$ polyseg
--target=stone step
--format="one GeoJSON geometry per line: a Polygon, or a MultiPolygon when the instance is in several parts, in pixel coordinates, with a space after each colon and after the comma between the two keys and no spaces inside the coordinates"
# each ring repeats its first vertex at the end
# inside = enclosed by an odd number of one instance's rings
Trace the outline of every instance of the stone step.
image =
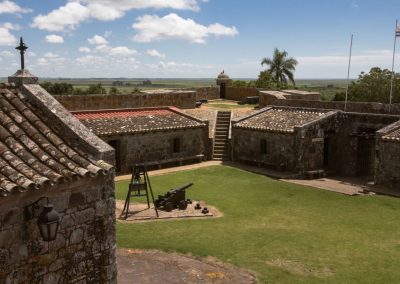
{"type": "Polygon", "coordinates": [[[228,157],[221,156],[217,156],[212,158],[214,159],[212,160],[220,160],[224,161],[225,160],[226,161],[231,159],[228,157]]]}
{"type": "Polygon", "coordinates": [[[217,156],[215,155],[220,156],[229,156],[230,153],[229,152],[219,151],[215,151],[213,154],[213,156],[217,156]]]}
{"type": "Polygon", "coordinates": [[[225,141],[221,141],[217,143],[214,143],[214,148],[222,148],[220,147],[226,148],[228,147],[228,143],[225,142],[225,141]]]}
{"type": "Polygon", "coordinates": [[[229,157],[229,153],[213,153],[213,157],[223,157],[228,158],[229,157]]]}

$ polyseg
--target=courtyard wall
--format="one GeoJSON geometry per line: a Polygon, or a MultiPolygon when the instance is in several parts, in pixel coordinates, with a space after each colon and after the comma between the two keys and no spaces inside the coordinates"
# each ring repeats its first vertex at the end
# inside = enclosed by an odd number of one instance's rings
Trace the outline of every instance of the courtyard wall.
{"type": "Polygon", "coordinates": [[[196,100],[196,92],[192,91],[170,91],[172,92],[148,93],[138,93],[126,95],[82,95],[60,96],[54,96],[65,108],[71,111],[82,110],[115,109],[162,106],[174,106],[178,108],[186,109],[195,108],[196,100]]]}
{"type": "Polygon", "coordinates": [[[196,93],[196,100],[212,100],[219,99],[220,97],[220,90],[219,86],[215,86],[211,87],[200,87],[195,89],[196,93]]]}
{"type": "MultiPolygon", "coordinates": [[[[303,100],[293,100],[275,99],[271,98],[271,96],[260,93],[260,100],[259,104],[260,108],[273,105],[278,106],[299,107],[308,108],[327,109],[331,109],[344,110],[344,101],[325,101],[303,100]]],[[[380,103],[372,102],[347,102],[346,112],[371,113],[389,113],[389,105],[380,103]]],[[[394,115],[400,115],[400,104],[392,104],[390,113],[394,115]]]]}
{"type": "MultiPolygon", "coordinates": [[[[55,189],[31,191],[27,194],[18,194],[12,198],[0,198],[0,279],[6,283],[116,283],[115,248],[115,210],[114,187],[114,175],[111,173],[105,176],[99,176],[95,178],[89,178],[66,184],[55,189]],[[40,196],[48,196],[50,203],[54,204],[54,208],[59,214],[61,218],[59,230],[55,241],[48,243],[41,239],[36,221],[41,210],[37,210],[34,218],[30,220],[25,219],[24,207],[36,201],[40,196]]],[[[46,204],[45,199],[39,205],[46,204]]]]}
{"type": "Polygon", "coordinates": [[[233,159],[235,161],[248,163],[260,166],[265,166],[280,170],[286,170],[291,171],[295,169],[296,161],[296,153],[297,149],[295,142],[294,135],[287,133],[278,133],[237,128],[233,127],[232,131],[233,159]],[[263,154],[260,145],[260,140],[266,140],[266,150],[263,154]]]}
{"type": "Polygon", "coordinates": [[[190,162],[190,158],[197,161],[203,158],[194,158],[198,155],[204,155],[205,160],[209,155],[209,151],[210,144],[208,136],[208,125],[203,127],[172,130],[155,131],[117,136],[100,136],[105,142],[117,140],[119,144],[116,155],[116,160],[119,161],[119,171],[122,173],[128,173],[132,171],[132,166],[136,163],[140,163],[144,162],[149,163],[168,164],[170,160],[174,164],[180,160],[183,162],[190,162]],[[174,152],[174,139],[179,138],[179,151],[174,152]]]}

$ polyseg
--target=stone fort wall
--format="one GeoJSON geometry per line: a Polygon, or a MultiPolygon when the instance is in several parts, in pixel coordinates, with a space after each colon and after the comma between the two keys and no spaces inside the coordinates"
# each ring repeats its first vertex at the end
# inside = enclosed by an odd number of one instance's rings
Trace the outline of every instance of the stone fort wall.
{"type": "Polygon", "coordinates": [[[212,100],[219,99],[220,95],[220,93],[219,95],[220,90],[219,86],[214,86],[212,87],[203,87],[197,88],[193,91],[196,91],[196,100],[212,100]]]}
{"type": "Polygon", "coordinates": [[[174,106],[178,108],[185,109],[195,108],[196,100],[196,92],[192,91],[179,91],[175,92],[151,93],[138,93],[126,95],[88,95],[66,96],[55,96],[56,99],[67,109],[71,111],[80,110],[113,109],[126,108],[148,107],[161,106],[174,106]]]}
{"type": "Polygon", "coordinates": [[[246,87],[227,87],[226,92],[226,99],[230,100],[241,101],[246,98],[250,96],[257,96],[258,94],[258,92],[256,88],[246,87]]]}
{"type": "MultiPolygon", "coordinates": [[[[271,105],[280,106],[297,107],[310,108],[327,109],[331,109],[344,110],[344,101],[317,101],[295,100],[266,100],[264,96],[260,94],[260,101],[259,105],[261,109],[262,108],[271,105]]],[[[371,113],[381,114],[385,113],[389,113],[389,105],[387,104],[372,102],[348,102],[347,105],[346,112],[371,113]]],[[[390,113],[394,115],[400,115],[400,104],[392,104],[390,113]]]]}
{"type": "MultiPolygon", "coordinates": [[[[30,193],[18,194],[22,197],[9,198],[5,197],[0,202],[0,283],[116,283],[115,236],[115,209],[114,186],[114,174],[92,178],[89,183],[86,179],[70,184],[46,191],[40,190],[30,193]],[[26,220],[24,207],[38,200],[42,196],[47,196],[61,218],[56,240],[48,243],[41,239],[38,226],[36,222],[41,210],[37,210],[33,219],[26,220]]],[[[41,200],[40,205],[46,204],[46,200],[41,200]]]]}

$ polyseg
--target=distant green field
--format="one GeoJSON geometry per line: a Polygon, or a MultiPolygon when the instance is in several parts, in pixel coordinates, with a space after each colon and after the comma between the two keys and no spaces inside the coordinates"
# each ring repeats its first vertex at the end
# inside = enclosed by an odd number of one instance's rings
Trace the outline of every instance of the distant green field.
{"type": "MultiPolygon", "coordinates": [[[[89,86],[101,83],[108,93],[114,82],[118,81],[123,84],[115,86],[121,94],[128,94],[133,93],[136,89],[143,90],[166,88],[171,89],[180,89],[204,87],[215,86],[215,79],[210,78],[188,79],[178,79],[180,78],[168,79],[159,78],[153,79],[137,78],[133,79],[119,78],[114,79],[108,78],[75,79],[61,78],[41,78],[40,81],[43,82],[47,81],[54,83],[67,83],[71,84],[76,88],[87,89],[89,86]],[[152,85],[142,85],[145,80],[150,80],[152,85]]],[[[296,88],[307,91],[313,91],[320,92],[323,100],[332,100],[336,93],[344,91],[346,86],[346,79],[300,79],[296,81],[296,88]]],[[[7,78],[0,78],[0,82],[6,82],[7,78]]],[[[239,79],[245,81],[249,81],[252,79],[239,79]]]]}

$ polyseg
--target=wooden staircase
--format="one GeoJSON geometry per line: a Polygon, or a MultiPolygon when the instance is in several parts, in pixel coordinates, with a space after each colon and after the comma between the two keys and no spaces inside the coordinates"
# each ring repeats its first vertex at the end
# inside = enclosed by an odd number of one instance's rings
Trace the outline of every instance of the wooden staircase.
{"type": "Polygon", "coordinates": [[[218,111],[217,116],[215,130],[212,160],[230,160],[229,143],[228,139],[231,119],[231,111],[218,111]]]}

